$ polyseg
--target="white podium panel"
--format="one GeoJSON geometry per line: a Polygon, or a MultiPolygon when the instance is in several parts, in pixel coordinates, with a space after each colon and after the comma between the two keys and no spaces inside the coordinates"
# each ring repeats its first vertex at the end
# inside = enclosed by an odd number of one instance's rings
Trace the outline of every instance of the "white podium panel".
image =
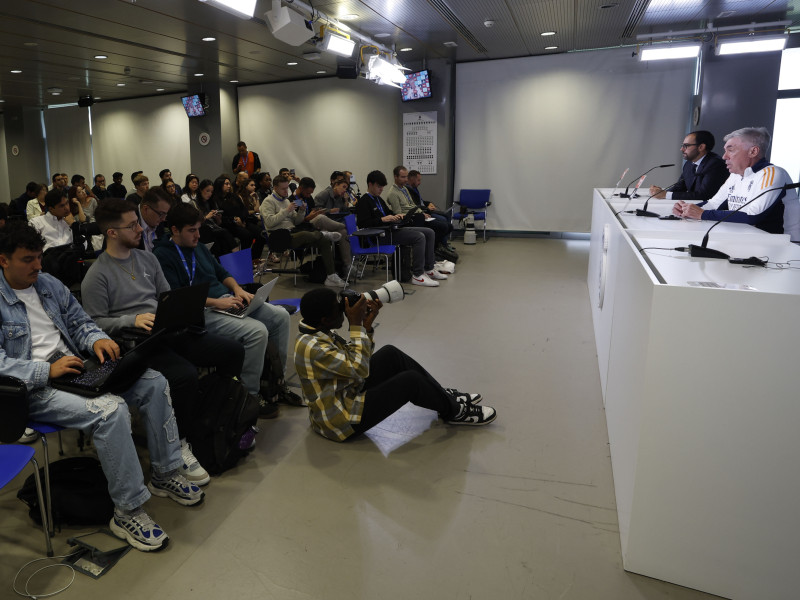
{"type": "MultiPolygon", "coordinates": [[[[589,285],[604,393],[624,566],[627,570],[730,598],[786,599],[798,597],[796,572],[800,559],[800,522],[796,506],[800,491],[800,437],[796,431],[800,418],[800,371],[795,348],[800,337],[800,271],[747,268],[720,260],[697,259],[672,251],[639,251],[644,247],[670,247],[699,243],[693,233],[628,231],[599,192],[595,193],[589,285]],[[605,298],[602,308],[596,309],[598,260],[605,252],[594,226],[607,227],[605,298]],[[709,281],[721,285],[748,285],[756,291],[694,287],[689,281],[709,281]]],[[[766,256],[772,261],[800,260],[800,249],[779,236],[753,232],[715,237],[716,227],[708,245],[737,257],[766,256]]],[[[682,226],[682,222],[664,220],[663,224],[682,226]]]]}

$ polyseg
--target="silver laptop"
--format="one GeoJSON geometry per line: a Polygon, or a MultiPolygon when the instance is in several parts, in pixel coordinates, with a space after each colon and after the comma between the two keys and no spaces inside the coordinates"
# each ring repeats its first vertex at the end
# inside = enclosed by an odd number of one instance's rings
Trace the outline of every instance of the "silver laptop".
{"type": "Polygon", "coordinates": [[[261,286],[257,291],[250,303],[240,308],[232,308],[225,310],[215,308],[211,309],[216,312],[238,318],[244,318],[259,306],[267,301],[269,295],[279,278],[277,277],[269,282],[261,286]]]}

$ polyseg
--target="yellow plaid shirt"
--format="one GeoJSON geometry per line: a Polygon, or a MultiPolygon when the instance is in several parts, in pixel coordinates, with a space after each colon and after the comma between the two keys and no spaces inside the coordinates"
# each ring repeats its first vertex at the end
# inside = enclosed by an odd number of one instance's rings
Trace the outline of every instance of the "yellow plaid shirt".
{"type": "Polygon", "coordinates": [[[352,425],[360,422],[364,404],[364,381],[369,374],[369,363],[374,347],[373,340],[363,326],[349,326],[350,342],[333,333],[323,332],[307,325],[301,321],[299,328],[300,332],[295,345],[295,366],[301,382],[304,395],[309,404],[309,418],[313,429],[320,434],[335,441],[343,441],[353,434],[352,425]]]}

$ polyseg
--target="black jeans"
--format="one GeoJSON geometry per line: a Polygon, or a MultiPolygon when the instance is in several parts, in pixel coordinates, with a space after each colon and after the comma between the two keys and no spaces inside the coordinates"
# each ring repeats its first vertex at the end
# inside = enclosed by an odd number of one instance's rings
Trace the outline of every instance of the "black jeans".
{"type": "Polygon", "coordinates": [[[456,415],[460,408],[458,403],[420,364],[397,348],[390,345],[383,347],[374,353],[370,361],[370,373],[365,382],[366,393],[361,421],[353,426],[355,435],[365,432],[388,417],[409,402],[421,407],[436,411],[442,419],[447,420],[456,415]]]}
{"type": "Polygon", "coordinates": [[[177,333],[167,333],[162,336],[162,341],[152,353],[148,362],[149,367],[162,373],[169,383],[170,394],[181,439],[192,432],[196,419],[193,403],[198,395],[198,367],[215,367],[219,374],[228,377],[239,376],[244,358],[244,347],[238,341],[210,333],[201,334],[188,331],[177,333]]]}

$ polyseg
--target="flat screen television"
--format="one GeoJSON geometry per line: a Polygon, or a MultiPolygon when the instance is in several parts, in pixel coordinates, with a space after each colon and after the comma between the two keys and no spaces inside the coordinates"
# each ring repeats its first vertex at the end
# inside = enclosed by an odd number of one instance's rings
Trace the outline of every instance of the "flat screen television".
{"type": "Polygon", "coordinates": [[[184,108],[188,117],[201,117],[206,115],[204,106],[205,102],[205,94],[195,94],[181,98],[184,108]]]}
{"type": "Polygon", "coordinates": [[[428,70],[423,70],[418,72],[407,74],[405,83],[401,86],[401,97],[404,102],[432,97],[429,74],[428,70]]]}

